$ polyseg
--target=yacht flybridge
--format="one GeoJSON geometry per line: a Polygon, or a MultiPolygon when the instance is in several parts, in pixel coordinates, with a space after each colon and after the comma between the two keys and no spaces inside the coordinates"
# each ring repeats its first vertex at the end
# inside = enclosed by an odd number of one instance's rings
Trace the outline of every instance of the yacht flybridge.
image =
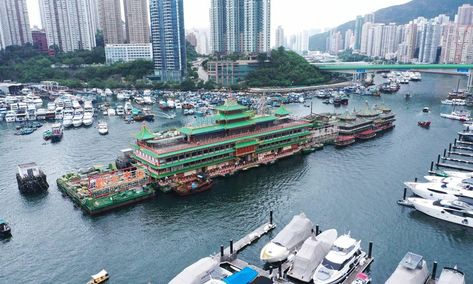
{"type": "Polygon", "coordinates": [[[313,276],[313,280],[314,284],[325,284],[338,283],[345,279],[358,265],[366,260],[366,253],[361,250],[361,241],[353,239],[350,235],[346,234],[339,237],[337,239],[334,243],[330,251],[325,257],[322,262],[317,268],[313,276]]]}

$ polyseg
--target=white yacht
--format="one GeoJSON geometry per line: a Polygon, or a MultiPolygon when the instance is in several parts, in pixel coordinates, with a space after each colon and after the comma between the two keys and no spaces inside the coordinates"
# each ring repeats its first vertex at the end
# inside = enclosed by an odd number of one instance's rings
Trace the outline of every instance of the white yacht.
{"type": "Polygon", "coordinates": [[[124,107],[122,105],[118,105],[116,108],[116,114],[119,116],[123,116],[125,113],[124,107]]]}
{"type": "Polygon", "coordinates": [[[37,118],[37,113],[35,104],[31,103],[27,105],[27,120],[32,121],[36,120],[37,118]]]}
{"type": "Polygon", "coordinates": [[[417,210],[423,213],[432,217],[457,224],[473,228],[473,206],[469,204],[462,201],[456,200],[452,201],[444,200],[429,200],[421,198],[410,197],[408,200],[415,208],[417,210]]]}
{"type": "Polygon", "coordinates": [[[108,127],[107,123],[102,121],[98,123],[98,130],[99,134],[104,135],[108,134],[108,127]]]}
{"type": "Polygon", "coordinates": [[[76,127],[80,127],[83,123],[83,117],[84,117],[82,108],[77,108],[74,112],[74,116],[72,122],[73,126],[76,127]]]}
{"type": "Polygon", "coordinates": [[[49,102],[47,105],[47,110],[51,111],[55,111],[56,109],[56,104],[53,102],[49,102]]]}
{"type": "Polygon", "coordinates": [[[82,108],[79,102],[77,102],[79,101],[75,99],[73,100],[72,101],[72,106],[75,110],[76,109],[82,108]]]}
{"type": "Polygon", "coordinates": [[[260,260],[268,262],[278,262],[287,259],[289,255],[302,245],[302,244],[308,237],[312,235],[313,223],[305,215],[303,212],[301,214],[294,216],[290,223],[279,232],[274,239],[263,247],[260,254],[260,260]]]}
{"type": "Polygon", "coordinates": [[[107,114],[109,116],[115,116],[116,114],[115,109],[114,109],[110,107],[109,109],[108,107],[107,114]]]}
{"type": "Polygon", "coordinates": [[[11,123],[16,121],[16,112],[12,110],[9,111],[8,110],[5,116],[5,120],[7,123],[11,123]]]}
{"type": "Polygon", "coordinates": [[[63,112],[63,125],[66,129],[67,128],[71,126],[72,126],[72,121],[74,117],[74,110],[73,110],[69,108],[65,108],[63,112]]]}
{"type": "Polygon", "coordinates": [[[30,103],[36,105],[34,106],[38,108],[42,107],[43,103],[43,100],[38,96],[31,93],[32,94],[28,94],[25,98],[25,102],[28,103],[30,103]]]}
{"type": "Polygon", "coordinates": [[[118,100],[122,101],[126,99],[126,96],[124,92],[121,92],[117,93],[117,100],[118,100]]]}
{"type": "Polygon", "coordinates": [[[16,121],[19,122],[27,121],[27,107],[26,103],[21,102],[19,103],[18,104],[18,108],[16,112],[16,121]]]}
{"type": "Polygon", "coordinates": [[[172,109],[176,107],[175,105],[175,101],[173,100],[167,100],[167,104],[168,108],[172,109]]]}
{"type": "Polygon", "coordinates": [[[453,111],[449,114],[441,113],[440,116],[444,118],[453,119],[451,120],[467,121],[471,120],[470,113],[471,112],[465,111],[453,111]]]}
{"type": "Polygon", "coordinates": [[[323,284],[338,283],[347,277],[349,273],[361,263],[365,261],[365,253],[361,249],[361,242],[354,239],[349,235],[342,235],[335,241],[329,253],[325,257],[314,273],[313,278],[314,284],[323,284]]]}
{"type": "Polygon", "coordinates": [[[425,284],[430,275],[426,262],[422,256],[409,252],[403,257],[403,258],[395,270],[385,283],[386,284],[425,284]]]}
{"type": "Polygon", "coordinates": [[[149,96],[144,96],[143,99],[143,103],[145,104],[149,104],[147,105],[153,104],[153,101],[151,97],[149,96]]]}
{"type": "Polygon", "coordinates": [[[457,267],[452,268],[446,267],[442,269],[442,271],[437,282],[437,284],[465,284],[465,278],[464,273],[458,270],[457,267]]]}
{"type": "Polygon", "coordinates": [[[175,106],[176,109],[182,109],[182,104],[181,103],[176,101],[175,106]]]}
{"type": "Polygon", "coordinates": [[[55,119],[58,120],[63,120],[64,116],[63,110],[64,111],[62,107],[57,107],[55,110],[55,119]]]}
{"type": "Polygon", "coordinates": [[[423,198],[433,200],[437,200],[442,199],[451,201],[456,200],[461,197],[466,199],[470,199],[473,203],[473,190],[469,189],[471,185],[462,183],[454,184],[443,183],[435,182],[424,183],[406,182],[405,184],[414,194],[423,198]]]}
{"type": "Polygon", "coordinates": [[[323,232],[317,236],[312,236],[307,239],[292,260],[287,275],[303,282],[308,282],[312,281],[312,277],[316,269],[330,250],[338,235],[336,229],[331,229],[323,232]]]}
{"type": "Polygon", "coordinates": [[[446,174],[450,177],[466,178],[473,178],[473,173],[471,172],[465,172],[449,171],[445,171],[446,174]]]}
{"type": "Polygon", "coordinates": [[[462,106],[466,105],[466,100],[462,99],[446,99],[441,101],[441,104],[447,105],[451,105],[462,106]]]}
{"type": "Polygon", "coordinates": [[[90,126],[94,123],[94,119],[93,114],[88,113],[84,113],[83,119],[82,121],[84,126],[90,126]]]}
{"type": "Polygon", "coordinates": [[[124,106],[124,110],[126,115],[131,114],[132,110],[133,110],[133,106],[132,106],[131,102],[127,101],[124,106]]]}

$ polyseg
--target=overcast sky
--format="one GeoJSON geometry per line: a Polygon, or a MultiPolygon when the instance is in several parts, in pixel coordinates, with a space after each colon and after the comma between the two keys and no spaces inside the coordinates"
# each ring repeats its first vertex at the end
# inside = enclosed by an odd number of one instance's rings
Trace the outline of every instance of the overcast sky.
{"type": "MultiPolygon", "coordinates": [[[[287,34],[294,33],[305,30],[331,28],[350,20],[354,19],[357,15],[361,15],[375,11],[381,8],[404,3],[409,2],[409,0],[338,0],[271,0],[272,8],[272,30],[281,25],[285,30],[287,34]]],[[[185,23],[186,29],[197,28],[209,28],[209,14],[210,0],[184,0],[185,23]]],[[[28,0],[28,5],[31,25],[41,26],[41,23],[38,4],[38,0],[28,0]]]]}

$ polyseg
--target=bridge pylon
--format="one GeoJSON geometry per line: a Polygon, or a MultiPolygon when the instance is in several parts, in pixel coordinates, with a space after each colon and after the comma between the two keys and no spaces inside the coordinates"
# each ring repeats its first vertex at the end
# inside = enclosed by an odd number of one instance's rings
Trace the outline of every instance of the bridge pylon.
{"type": "Polygon", "coordinates": [[[473,94],[473,69],[470,69],[469,72],[468,76],[467,91],[472,94],[473,94]]]}

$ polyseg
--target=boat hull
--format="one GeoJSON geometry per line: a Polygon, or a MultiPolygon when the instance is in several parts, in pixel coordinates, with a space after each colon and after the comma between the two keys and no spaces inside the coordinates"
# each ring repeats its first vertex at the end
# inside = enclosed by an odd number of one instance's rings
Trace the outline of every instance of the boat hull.
{"type": "Polygon", "coordinates": [[[435,218],[449,222],[468,227],[473,228],[473,218],[460,216],[455,215],[447,213],[441,207],[433,205],[433,201],[419,198],[409,198],[408,200],[412,203],[415,209],[425,214],[435,218]]]}

